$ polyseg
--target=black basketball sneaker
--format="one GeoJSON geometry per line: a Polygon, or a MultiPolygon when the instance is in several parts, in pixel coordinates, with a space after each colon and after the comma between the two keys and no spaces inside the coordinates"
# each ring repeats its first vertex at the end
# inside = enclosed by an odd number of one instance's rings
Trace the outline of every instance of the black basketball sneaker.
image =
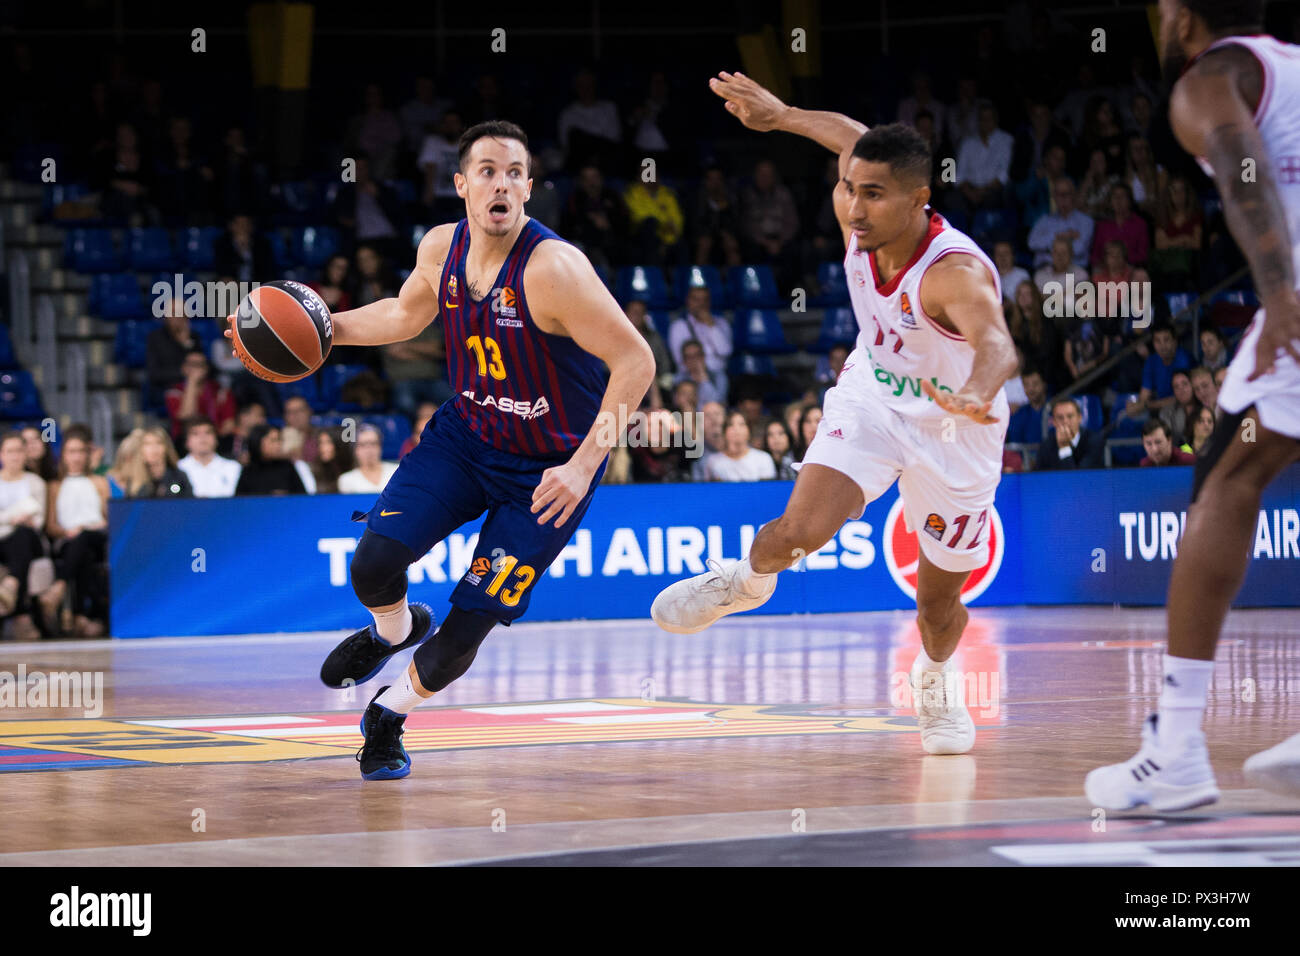
{"type": "Polygon", "coordinates": [[[410,608],[412,619],[411,632],[403,642],[393,645],[383,640],[375,633],[373,624],[366,626],[345,639],[330,652],[321,667],[320,678],[325,685],[332,688],[341,688],[347,684],[358,685],[374,677],[382,668],[389,657],[400,651],[418,646],[435,631],[432,609],[422,603],[411,603],[410,608]]]}
{"type": "Polygon", "coordinates": [[[375,694],[361,718],[360,729],[365,739],[362,747],[356,755],[363,778],[368,780],[399,779],[410,775],[411,761],[402,743],[403,727],[406,715],[394,712],[374,702],[389,686],[384,686],[375,694]]]}

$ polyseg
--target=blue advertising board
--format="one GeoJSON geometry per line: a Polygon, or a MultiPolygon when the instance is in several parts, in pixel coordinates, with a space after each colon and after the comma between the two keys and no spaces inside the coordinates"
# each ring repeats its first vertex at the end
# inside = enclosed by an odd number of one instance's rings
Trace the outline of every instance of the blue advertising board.
{"type": "MultiPolygon", "coordinates": [[[[354,510],[368,510],[372,497],[323,495],[224,499],[113,500],[110,504],[111,632],[120,637],[307,631],[360,627],[368,621],[349,585],[348,564],[363,528],[349,519],[354,510]]],[[[1005,475],[996,498],[996,514],[981,542],[988,560],[967,585],[968,605],[1162,604],[1191,493],[1192,468],[1162,468],[1005,475]]],[[[791,483],[766,483],[605,486],[599,489],[579,531],[551,569],[536,582],[526,620],[645,618],[654,595],[672,581],[704,570],[706,560],[743,557],[758,527],[782,512],[791,483]]],[[[802,559],[798,573],[784,574],[775,594],[759,613],[769,614],[914,608],[916,546],[894,489],[845,525],[823,549],[802,559]]],[[[1237,606],[1300,606],[1300,469],[1299,465],[1286,471],[1264,494],[1252,546],[1254,558],[1237,606]]],[[[474,521],[441,542],[409,570],[410,596],[440,610],[472,561],[480,521],[474,521]]]]}

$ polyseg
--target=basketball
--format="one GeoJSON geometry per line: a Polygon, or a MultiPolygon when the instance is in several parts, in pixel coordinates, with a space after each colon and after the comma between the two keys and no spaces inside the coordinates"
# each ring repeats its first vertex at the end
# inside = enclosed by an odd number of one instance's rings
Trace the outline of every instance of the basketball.
{"type": "Polygon", "coordinates": [[[233,324],[232,346],[236,355],[253,374],[265,380],[281,383],[297,381],[313,373],[322,366],[332,347],[332,322],[329,308],[317,293],[299,281],[271,281],[252,290],[239,305],[233,324]]]}

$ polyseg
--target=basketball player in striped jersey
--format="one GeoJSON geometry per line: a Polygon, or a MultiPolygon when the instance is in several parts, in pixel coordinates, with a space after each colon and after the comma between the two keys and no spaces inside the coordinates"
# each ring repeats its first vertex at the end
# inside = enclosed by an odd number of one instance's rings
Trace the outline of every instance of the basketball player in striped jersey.
{"type": "Polygon", "coordinates": [[[613,430],[602,425],[638,407],[654,376],[654,356],[581,252],[524,212],[531,188],[527,135],[513,123],[491,121],[471,128],[462,135],[454,186],[465,203],[465,219],[431,229],[419,246],[414,269],[396,296],[333,316],[335,344],[375,346],[412,339],[437,316],[442,320],[453,399],[440,407],[369,511],[352,516],[367,523],[351,563],[352,586],[374,621],[343,641],[322,665],[321,678],[331,688],[361,683],[375,676],[394,652],[416,646],[410,665],[394,685],[380,689],[362,716],[361,773],[367,779],[394,779],[408,775],[411,761],[401,742],[406,713],[465,673],[491,628],[521,617],[540,578],[574,533],[604,472],[613,430]],[[487,512],[470,565],[450,597],[452,607],[435,634],[430,609],[407,603],[407,568],[458,527],[487,512]]]}
{"type": "Polygon", "coordinates": [[[898,480],[908,525],[919,534],[918,623],[923,645],[912,669],[911,682],[923,749],[932,754],[962,754],[974,746],[975,728],[964,703],[962,683],[952,658],[968,619],[960,594],[969,574],[986,562],[990,516],[1000,475],[1008,407],[1002,384],[1017,368],[1015,349],[1003,318],[998,270],[976,244],[930,207],[931,156],[926,142],[911,127],[895,124],[871,130],[840,114],[793,109],[743,74],[722,73],[709,84],[743,124],[754,130],[783,130],[808,137],[838,154],[840,177],[832,197],[846,246],[845,269],[860,333],[836,383],[826,394],[823,418],[802,463],[785,514],[761,527],[745,560],[710,563],[710,571],[666,587],[652,604],[652,617],[664,629],[679,633],[697,632],[724,615],[757,607],[773,593],[779,572],[820,547],[898,480]]]}
{"type": "MultiPolygon", "coordinates": [[[[1092,771],[1085,780],[1085,792],[1095,806],[1119,810],[1146,804],[1157,810],[1181,810],[1214,802],[1219,795],[1202,728],[1219,631],[1247,570],[1263,489],[1300,456],[1300,302],[1297,292],[1300,242],[1300,48],[1262,34],[1263,0],[1161,0],[1160,40],[1165,75],[1173,84],[1169,116],[1175,136],[1216,182],[1230,230],[1248,262],[1261,304],[1229,367],[1219,398],[1220,417],[1206,455],[1198,462],[1186,525],[1173,567],[1167,603],[1168,638],[1158,710],[1143,724],[1141,748],[1131,760],[1092,771]]],[[[1248,783],[1300,796],[1300,738],[1300,733],[1245,762],[1248,783]]]]}

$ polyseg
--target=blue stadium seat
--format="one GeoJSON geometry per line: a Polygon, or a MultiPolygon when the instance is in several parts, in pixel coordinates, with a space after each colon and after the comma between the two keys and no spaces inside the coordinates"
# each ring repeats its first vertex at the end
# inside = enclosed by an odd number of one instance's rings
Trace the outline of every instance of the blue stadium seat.
{"type": "Polygon", "coordinates": [[[364,421],[379,428],[383,434],[382,456],[384,460],[397,461],[400,456],[401,447],[410,434],[412,426],[410,421],[403,414],[388,414],[375,416],[367,416],[364,421]]]}
{"type": "Polygon", "coordinates": [[[817,279],[821,293],[809,300],[809,306],[839,307],[848,305],[850,300],[846,276],[842,262],[822,262],[817,269],[817,279]]]}
{"type": "Polygon", "coordinates": [[[729,273],[732,301],[737,308],[779,308],[786,304],[780,297],[771,268],[765,265],[733,266],[729,273]]]}
{"type": "Polygon", "coordinates": [[[775,369],[771,356],[740,352],[735,352],[731,357],[728,367],[728,373],[731,377],[742,376],[775,376],[775,369]]]}
{"type": "Polygon", "coordinates": [[[324,203],[319,185],[309,180],[283,182],[271,190],[278,200],[273,219],[277,224],[286,225],[302,224],[320,218],[324,211],[324,203]]]}
{"type": "Polygon", "coordinates": [[[593,263],[593,267],[595,272],[607,289],[613,292],[613,287],[610,275],[608,269],[601,265],[593,263]]]}
{"type": "Polygon", "coordinates": [[[827,308],[824,315],[816,347],[818,351],[828,351],[836,343],[852,343],[856,341],[859,329],[852,307],[827,308]]]}
{"type": "Polygon", "coordinates": [[[382,184],[394,191],[397,201],[404,205],[410,205],[416,202],[417,196],[414,183],[406,179],[387,180],[382,184]]]}
{"type": "Polygon", "coordinates": [[[776,312],[771,310],[751,309],[738,311],[733,322],[734,343],[736,348],[743,351],[766,353],[789,352],[790,348],[776,312]]]}
{"type": "Polygon", "coordinates": [[[223,231],[217,227],[191,227],[182,231],[181,250],[184,268],[196,270],[210,270],[214,268],[214,244],[223,231]]]}
{"type": "Polygon", "coordinates": [[[269,243],[276,272],[282,273],[298,264],[298,251],[295,243],[288,242],[282,229],[273,229],[268,232],[266,237],[269,243]]]}
{"type": "Polygon", "coordinates": [[[318,269],[323,266],[328,259],[339,251],[342,245],[338,231],[332,227],[306,226],[292,231],[292,240],[296,260],[309,268],[318,269]]]}
{"type": "Polygon", "coordinates": [[[25,419],[29,418],[40,419],[45,416],[39,393],[30,372],[21,369],[0,372],[0,417],[6,420],[25,419]]]}
{"type": "MultiPolygon", "coordinates": [[[[75,182],[73,183],[53,183],[45,185],[42,200],[42,217],[47,220],[51,219],[58,206],[66,202],[72,202],[83,198],[91,192],[87,183],[75,182]]],[[[59,224],[66,225],[70,224],[68,219],[61,219],[59,224]]]]}
{"type": "MultiPolygon", "coordinates": [[[[1170,320],[1175,319],[1181,311],[1189,306],[1196,300],[1197,296],[1196,292],[1187,291],[1187,292],[1165,293],[1165,300],[1170,312],[1170,320]]],[[[1189,314],[1188,319],[1192,316],[1189,314]]]]}
{"type": "MultiPolygon", "coordinates": [[[[1132,418],[1121,414],[1128,403],[1138,399],[1139,393],[1123,393],[1116,396],[1112,412],[1112,420],[1114,426],[1109,436],[1110,439],[1126,439],[1141,438],[1146,416],[1132,418]]],[[[1136,465],[1146,453],[1140,444],[1131,445],[1123,445],[1112,448],[1112,462],[1117,465],[1136,465]]]]}
{"type": "Polygon", "coordinates": [[[327,408],[339,411],[357,411],[362,409],[357,404],[344,402],[341,397],[342,388],[349,380],[367,369],[365,365],[327,365],[316,374],[321,401],[325,403],[327,408]]]}
{"type": "Polygon", "coordinates": [[[321,392],[322,373],[317,373],[294,382],[282,383],[275,386],[283,403],[292,397],[302,397],[308,402],[314,412],[324,412],[329,406],[324,402],[321,392]]]}
{"type": "Polygon", "coordinates": [[[131,273],[108,273],[92,276],[91,289],[87,307],[92,314],[105,319],[131,319],[142,318],[147,311],[143,302],[135,275],[131,273]]]}
{"type": "Polygon", "coordinates": [[[1082,409],[1081,422],[1081,427],[1091,431],[1099,431],[1104,424],[1104,415],[1100,399],[1097,395],[1087,394],[1073,396],[1079,403],[1082,409]]]}
{"type": "Polygon", "coordinates": [[[129,229],[128,236],[129,268],[139,270],[167,270],[176,268],[180,263],[173,249],[170,235],[166,229],[155,227],[129,229]]]}
{"type": "Polygon", "coordinates": [[[145,368],[147,359],[147,340],[152,331],[162,325],[161,321],[150,319],[126,319],[117,324],[114,345],[114,361],[129,368],[145,368]]]}
{"type": "Polygon", "coordinates": [[[615,297],[621,304],[636,299],[646,302],[649,308],[672,308],[677,304],[668,288],[661,270],[653,266],[628,266],[619,268],[616,278],[615,297]]]}
{"type": "Polygon", "coordinates": [[[0,322],[0,369],[13,369],[17,367],[17,363],[13,348],[8,326],[0,322]]]}
{"type": "Polygon", "coordinates": [[[718,269],[713,266],[693,266],[676,267],[673,277],[673,288],[678,300],[684,301],[688,290],[693,287],[703,285],[708,288],[711,296],[711,304],[714,309],[724,309],[730,307],[726,286],[718,269]]]}
{"type": "Polygon", "coordinates": [[[669,329],[673,320],[670,313],[663,311],[647,311],[647,318],[667,344],[669,329]]]}
{"type": "Polygon", "coordinates": [[[118,248],[110,230],[105,229],[77,228],[68,231],[65,248],[66,258],[76,271],[86,273],[120,271],[124,265],[124,257],[118,248]]]}

